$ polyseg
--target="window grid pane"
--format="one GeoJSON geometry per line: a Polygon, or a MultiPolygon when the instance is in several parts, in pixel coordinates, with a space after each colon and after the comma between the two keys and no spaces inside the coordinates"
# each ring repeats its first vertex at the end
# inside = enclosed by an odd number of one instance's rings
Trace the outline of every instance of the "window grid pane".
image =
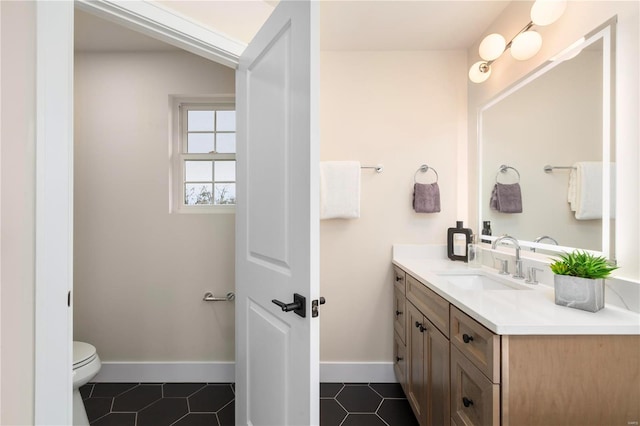
{"type": "Polygon", "coordinates": [[[212,205],[214,200],[213,195],[213,184],[196,183],[198,184],[185,183],[185,194],[184,205],[212,205]]]}

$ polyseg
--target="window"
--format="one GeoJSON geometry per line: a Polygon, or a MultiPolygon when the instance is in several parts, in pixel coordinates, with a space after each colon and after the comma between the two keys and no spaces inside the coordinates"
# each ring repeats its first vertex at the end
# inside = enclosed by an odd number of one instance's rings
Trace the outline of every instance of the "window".
{"type": "Polygon", "coordinates": [[[236,124],[235,104],[232,99],[200,99],[196,100],[174,99],[173,105],[174,123],[174,135],[172,171],[173,175],[173,206],[177,212],[233,212],[236,198],[236,124]]]}

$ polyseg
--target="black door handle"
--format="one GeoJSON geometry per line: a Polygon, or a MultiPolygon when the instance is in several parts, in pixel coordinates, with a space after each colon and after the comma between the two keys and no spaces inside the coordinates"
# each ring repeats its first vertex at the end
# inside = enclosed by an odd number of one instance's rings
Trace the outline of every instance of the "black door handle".
{"type": "Polygon", "coordinates": [[[294,292],[294,301],[291,303],[285,303],[280,301],[276,299],[272,299],[272,302],[280,307],[284,312],[288,312],[292,311],[303,318],[306,317],[306,298],[294,292]]]}

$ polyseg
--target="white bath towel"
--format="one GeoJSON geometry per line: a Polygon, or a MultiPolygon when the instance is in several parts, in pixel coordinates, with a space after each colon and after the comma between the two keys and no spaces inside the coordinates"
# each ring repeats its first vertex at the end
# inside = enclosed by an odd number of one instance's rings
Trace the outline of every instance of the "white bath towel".
{"type": "Polygon", "coordinates": [[[347,219],[360,217],[360,178],[361,174],[360,163],[356,161],[328,161],[320,163],[320,219],[329,219],[342,218],[347,219]]]}
{"type": "Polygon", "coordinates": [[[575,216],[577,220],[602,219],[602,162],[578,162],[576,165],[576,197],[574,205],[575,209],[575,216]]]}

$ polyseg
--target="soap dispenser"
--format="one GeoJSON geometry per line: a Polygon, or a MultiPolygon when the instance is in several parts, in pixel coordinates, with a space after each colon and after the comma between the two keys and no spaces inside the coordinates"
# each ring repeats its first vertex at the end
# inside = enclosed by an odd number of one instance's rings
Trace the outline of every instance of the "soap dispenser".
{"type": "Polygon", "coordinates": [[[467,253],[468,244],[471,243],[471,237],[472,233],[471,229],[463,227],[463,221],[456,221],[456,228],[449,228],[447,238],[447,251],[449,259],[463,261],[467,262],[468,258],[467,253]]]}

